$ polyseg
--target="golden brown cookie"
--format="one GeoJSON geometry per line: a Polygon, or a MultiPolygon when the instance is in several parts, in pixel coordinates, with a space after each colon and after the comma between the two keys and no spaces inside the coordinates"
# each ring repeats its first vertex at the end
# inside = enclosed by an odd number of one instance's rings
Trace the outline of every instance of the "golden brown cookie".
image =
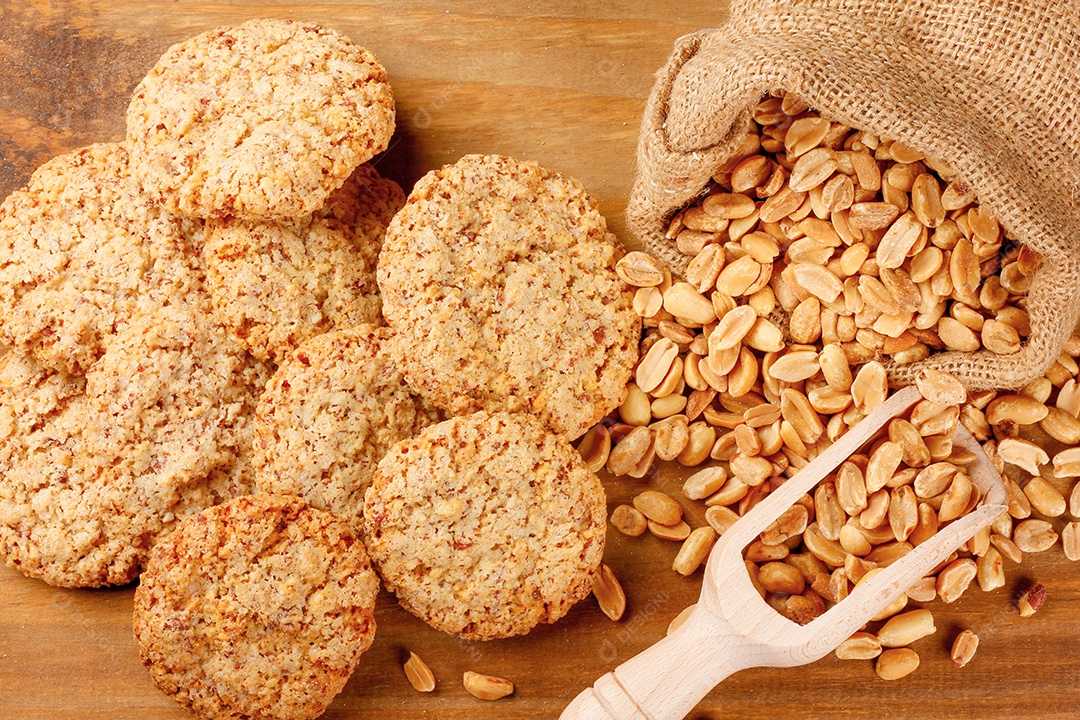
{"type": "Polygon", "coordinates": [[[259,491],[299,495],[314,507],[336,513],[359,530],[365,492],[378,462],[395,442],[411,437],[440,418],[436,409],[410,391],[398,369],[382,349],[391,331],[363,324],[356,328],[336,331],[310,339],[280,365],[261,396],[252,425],[255,438],[255,481],[259,491]]]}
{"type": "Polygon", "coordinates": [[[618,404],[636,358],[641,321],[632,309],[632,294],[613,271],[622,249],[589,195],[578,182],[531,163],[498,156],[471,155],[422,178],[390,225],[379,261],[378,278],[386,321],[398,333],[393,352],[413,388],[454,415],[485,410],[537,413],[555,431],[575,439],[618,404]]]}
{"type": "Polygon", "coordinates": [[[211,320],[204,307],[180,303],[139,316],[110,340],[109,349],[83,378],[45,369],[28,354],[12,350],[0,360],[0,552],[11,567],[52,584],[70,588],[130,583],[141,570],[151,546],[185,516],[252,491],[250,418],[269,373],[211,320]]]}
{"type": "Polygon", "coordinates": [[[86,417],[85,379],[46,369],[27,353],[10,350],[0,361],[0,553],[11,568],[54,585],[76,587],[127,581],[128,549],[109,534],[103,515],[106,506],[83,470],[84,453],[81,429],[86,417]]]}
{"type": "Polygon", "coordinates": [[[307,720],[320,715],[343,687],[375,635],[374,606],[379,584],[360,541],[347,525],[329,513],[313,509],[296,497],[264,495],[239,498],[188,518],[172,534],[155,547],[134,598],[134,631],[142,661],[161,690],[203,718],[307,720]]]}
{"type": "Polygon", "coordinates": [[[311,214],[358,166],[386,148],[394,127],[394,102],[384,69],[372,54],[336,32],[317,25],[289,20],[255,19],[238,26],[217,28],[171,47],[136,88],[127,112],[127,132],[136,176],[149,194],[171,211],[206,218],[288,219],[311,214]]]}
{"type": "Polygon", "coordinates": [[[107,352],[86,376],[86,392],[89,402],[86,429],[87,445],[111,477],[145,478],[149,473],[157,485],[186,487],[214,469],[228,466],[242,441],[239,429],[248,421],[269,374],[267,366],[249,357],[232,337],[217,326],[205,306],[180,304],[138,317],[111,341],[107,352]]]}
{"type": "Polygon", "coordinates": [[[218,316],[257,358],[279,362],[306,340],[335,328],[382,322],[375,270],[387,223],[404,202],[404,194],[395,182],[380,177],[370,165],[364,164],[311,216],[288,222],[261,222],[232,219],[209,221],[202,256],[206,267],[207,283],[218,316]]]}
{"type": "Polygon", "coordinates": [[[139,312],[140,302],[163,305],[196,290],[200,281],[195,244],[202,232],[201,222],[176,218],[152,204],[129,174],[129,156],[123,144],[95,144],[52,159],[35,172],[27,186],[11,194],[0,207],[0,342],[32,352],[44,365],[70,373],[84,373],[103,351],[107,339],[139,312]]]}
{"type": "Polygon", "coordinates": [[[565,438],[547,431],[535,416],[481,412],[441,422],[394,446],[380,462],[365,501],[363,524],[368,550],[388,589],[395,593],[401,605],[436,628],[471,639],[492,639],[528,633],[536,624],[555,622],[591,591],[591,574],[598,568],[604,551],[606,516],[605,494],[600,482],[565,438]]]}

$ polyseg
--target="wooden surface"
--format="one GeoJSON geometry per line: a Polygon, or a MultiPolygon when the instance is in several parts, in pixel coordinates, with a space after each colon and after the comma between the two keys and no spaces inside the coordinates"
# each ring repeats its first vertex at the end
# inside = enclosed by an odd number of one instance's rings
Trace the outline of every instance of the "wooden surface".
{"type": "MultiPolygon", "coordinates": [[[[378,168],[407,188],[423,173],[470,152],[497,152],[534,160],[580,179],[597,196],[613,227],[629,244],[622,215],[632,176],[638,120],[653,76],[677,36],[724,20],[726,2],[604,2],[326,2],[304,6],[246,1],[196,2],[160,0],[0,0],[0,196],[20,186],[36,166],[54,154],[123,135],[123,113],[130,90],[168,45],[215,25],[264,15],[310,19],[335,27],[373,50],[389,70],[398,105],[398,133],[378,168]]],[[[728,679],[689,716],[703,720],[766,718],[1080,718],[1080,569],[1066,561],[1059,548],[1007,570],[1009,585],[993,593],[970,592],[953,606],[932,604],[940,633],[917,644],[923,664],[915,674],[893,684],[878,680],[869,662],[840,662],[830,657],[800,669],[743,671],[728,679]],[[1047,584],[1050,598],[1040,614],[1021,621],[1009,602],[1017,583],[1034,578],[1047,584]],[[971,666],[954,669],[946,655],[953,636],[965,626],[977,631],[983,642],[971,666]]],[[[683,579],[669,569],[678,547],[653,538],[629,539],[610,533],[607,559],[626,587],[630,609],[621,623],[611,623],[587,599],[558,625],[540,628],[527,637],[486,643],[458,641],[428,628],[397,607],[384,592],[377,611],[378,635],[362,665],[325,717],[334,719],[477,718],[556,718],[565,704],[602,674],[662,637],[669,620],[697,597],[701,576],[683,579]],[[485,704],[465,694],[459,679],[465,669],[505,675],[519,687],[512,699],[485,704]],[[407,647],[425,657],[441,682],[435,693],[423,696],[410,688],[399,666],[407,647]]],[[[157,691],[138,662],[130,628],[132,590],[60,591],[0,568],[0,719],[187,718],[187,714],[157,691]]],[[[681,475],[669,467],[643,481],[606,481],[612,507],[649,485],[675,492],[681,475]]],[[[693,524],[703,524],[703,508],[693,508],[693,524]]]]}

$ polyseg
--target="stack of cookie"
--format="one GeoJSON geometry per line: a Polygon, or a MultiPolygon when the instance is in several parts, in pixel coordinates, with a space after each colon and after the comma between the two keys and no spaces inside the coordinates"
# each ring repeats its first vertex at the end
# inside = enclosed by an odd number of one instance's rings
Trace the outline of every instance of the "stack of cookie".
{"type": "MultiPolygon", "coordinates": [[[[382,321],[374,270],[386,225],[405,200],[401,189],[364,163],[385,148],[393,131],[394,104],[384,70],[370,53],[329,29],[291,21],[255,21],[203,34],[169,50],[133,93],[125,142],[94,145],[51,160],[0,206],[0,339],[9,349],[0,364],[0,554],[16,569],[57,586],[86,587],[127,583],[146,570],[137,602],[142,654],[162,688],[204,715],[316,716],[342,687],[374,633],[373,608],[379,582],[351,525],[296,498],[271,495],[250,498],[270,461],[254,451],[256,406],[274,370],[306,340],[342,328],[361,363],[375,354],[382,321]],[[276,658],[263,669],[245,660],[260,654],[276,658]],[[243,663],[244,676],[221,669],[243,663]]],[[[382,444],[410,435],[430,412],[410,395],[402,379],[376,363],[364,376],[384,388],[397,433],[382,444]]]]}
{"type": "Polygon", "coordinates": [[[138,575],[152,546],[186,516],[254,490],[252,424],[256,403],[275,366],[305,340],[337,328],[382,323],[374,270],[385,227],[405,199],[400,188],[363,163],[386,147],[393,130],[394,103],[384,70],[370,53],[334,32],[309,24],[261,20],[208,32],[170,49],[134,91],[127,117],[127,141],[90,146],[51,160],[0,207],[0,340],[11,348],[0,372],[4,411],[9,417],[0,440],[0,549],[10,565],[53,584],[72,587],[127,583],[138,575]]]}
{"type": "Polygon", "coordinates": [[[373,606],[378,583],[362,543],[400,603],[438,629],[477,639],[508,637],[558,619],[587,594],[603,553],[606,513],[603,487],[569,443],[618,405],[637,356],[640,327],[629,290],[612,271],[622,249],[581,184],[535,165],[497,156],[469,156],[420,180],[410,198],[365,163],[388,146],[395,109],[385,72],[370,53],[331,30],[298,22],[258,20],[205,33],[169,49],[132,94],[125,142],[96,145],[53,159],[0,206],[0,340],[11,349],[0,361],[0,552],[11,567],[55,585],[78,588],[127,583],[141,575],[134,622],[143,660],[162,689],[206,717],[315,717],[340,690],[374,635],[373,606]]]}
{"type": "Polygon", "coordinates": [[[531,163],[503,157],[472,155],[422,178],[390,225],[379,260],[378,278],[387,322],[393,330],[389,351],[411,386],[431,402],[456,417],[395,446],[379,464],[364,506],[364,533],[371,557],[401,604],[437,628],[473,639],[488,639],[526,633],[539,623],[556,621],[589,592],[603,553],[607,508],[602,485],[569,443],[621,402],[623,388],[636,361],[640,326],[631,307],[632,296],[613,271],[621,247],[581,184],[531,163]]]}

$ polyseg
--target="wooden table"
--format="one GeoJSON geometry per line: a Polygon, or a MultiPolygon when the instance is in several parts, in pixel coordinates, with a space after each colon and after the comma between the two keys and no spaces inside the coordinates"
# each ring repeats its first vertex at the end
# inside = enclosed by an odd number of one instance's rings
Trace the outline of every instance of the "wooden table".
{"type": "MultiPolygon", "coordinates": [[[[0,0],[0,196],[18,187],[48,157],[88,143],[121,138],[128,93],[165,47],[215,25],[263,15],[315,20],[339,29],[374,51],[389,71],[398,104],[398,132],[378,169],[408,188],[422,174],[469,152],[493,152],[531,159],[580,179],[598,198],[614,229],[632,246],[622,215],[632,177],[638,122],[653,76],[679,35],[723,21],[726,2],[490,2],[324,2],[305,6],[237,0],[230,2],[175,2],[171,0],[0,0]]],[[[1080,716],[1080,576],[1059,548],[1007,569],[1008,587],[986,595],[975,589],[953,605],[932,604],[940,633],[917,644],[923,664],[915,674],[893,684],[878,680],[869,662],[840,662],[830,657],[803,669],[742,671],[713,692],[691,716],[700,719],[742,718],[1076,718],[1080,716]],[[1034,578],[1047,584],[1050,598],[1039,615],[1021,620],[1010,602],[1016,585],[1034,578]],[[957,671],[947,658],[950,641],[962,627],[975,628],[983,642],[972,665],[957,671]]],[[[631,609],[617,625],[601,615],[590,598],[563,621],[518,639],[485,643],[459,641],[427,628],[384,595],[379,601],[377,638],[357,673],[324,717],[388,720],[410,718],[556,718],[568,701],[601,674],[662,637],[669,620],[696,598],[701,574],[684,580],[669,569],[677,547],[652,537],[628,539],[611,532],[607,559],[625,585],[631,609]],[[464,693],[459,677],[466,668],[506,676],[518,685],[514,698],[483,704],[464,693]],[[408,648],[426,658],[441,682],[435,693],[423,696],[410,688],[399,665],[408,648]]],[[[139,664],[130,628],[132,589],[65,592],[0,568],[0,719],[184,718],[190,716],[156,690],[139,664]]],[[[644,481],[606,481],[612,507],[649,485],[676,491],[679,473],[669,468],[644,481]]]]}

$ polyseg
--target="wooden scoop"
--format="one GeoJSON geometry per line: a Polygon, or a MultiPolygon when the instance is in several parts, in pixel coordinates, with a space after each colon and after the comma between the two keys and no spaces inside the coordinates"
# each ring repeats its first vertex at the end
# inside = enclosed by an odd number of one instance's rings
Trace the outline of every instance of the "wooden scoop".
{"type": "Polygon", "coordinates": [[[1007,493],[1002,477],[991,464],[977,441],[961,426],[957,426],[952,443],[976,454],[968,472],[983,496],[978,508],[940,529],[931,539],[854,589],[848,597],[803,627],[789,620],[768,605],[753,586],[744,563],[743,550],[798,499],[811,490],[890,421],[922,399],[916,388],[910,387],[899,391],[740,519],[717,542],[708,558],[700,599],[691,615],[677,631],[608,673],[574,699],[561,716],[561,720],[682,720],[711,689],[734,672],[753,667],[789,667],[803,665],[825,656],[1007,509],[1007,493]]]}

